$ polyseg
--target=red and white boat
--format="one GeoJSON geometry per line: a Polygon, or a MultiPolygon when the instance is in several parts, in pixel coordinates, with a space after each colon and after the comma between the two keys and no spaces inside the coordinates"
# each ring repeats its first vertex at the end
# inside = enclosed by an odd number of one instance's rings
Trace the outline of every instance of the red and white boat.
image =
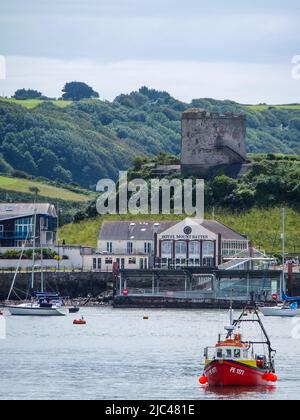
{"type": "Polygon", "coordinates": [[[275,373],[274,357],[276,352],[272,349],[270,340],[260,318],[257,308],[246,308],[237,321],[233,321],[233,309],[230,310],[230,326],[224,328],[228,335],[222,340],[220,335],[218,341],[214,347],[207,347],[205,350],[205,366],[203,376],[199,378],[199,383],[203,385],[207,384],[213,387],[236,386],[234,387],[244,386],[248,387],[267,386],[277,381],[277,376],[275,373]],[[263,341],[245,341],[242,336],[241,331],[241,325],[247,323],[257,323],[262,331],[263,341]],[[263,354],[255,352],[257,347],[268,350],[263,354]]]}

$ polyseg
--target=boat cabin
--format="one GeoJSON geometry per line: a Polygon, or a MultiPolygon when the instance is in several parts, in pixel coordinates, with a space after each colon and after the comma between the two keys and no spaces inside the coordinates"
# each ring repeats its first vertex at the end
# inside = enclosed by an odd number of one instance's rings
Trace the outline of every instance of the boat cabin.
{"type": "Polygon", "coordinates": [[[207,361],[216,360],[228,360],[245,361],[250,362],[254,364],[260,368],[265,368],[267,364],[267,360],[266,356],[254,354],[253,343],[247,342],[242,342],[242,338],[240,333],[236,333],[238,334],[233,334],[231,338],[227,338],[223,341],[219,340],[215,347],[209,347],[205,349],[205,357],[207,361]]]}
{"type": "Polygon", "coordinates": [[[242,338],[240,333],[233,334],[232,338],[227,338],[223,341],[219,340],[215,347],[205,349],[207,350],[205,355],[207,359],[221,360],[222,359],[233,359],[240,360],[244,359],[249,360],[249,351],[251,346],[247,343],[243,343],[241,340],[242,338]],[[209,353],[211,353],[213,357],[209,357],[209,353]],[[211,349],[214,352],[210,352],[211,349]]]}

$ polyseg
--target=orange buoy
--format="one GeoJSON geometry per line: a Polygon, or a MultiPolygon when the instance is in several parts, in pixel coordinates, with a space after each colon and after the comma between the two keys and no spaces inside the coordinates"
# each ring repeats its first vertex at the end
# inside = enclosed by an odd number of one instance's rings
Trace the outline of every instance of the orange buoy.
{"type": "Polygon", "coordinates": [[[272,373],[266,373],[263,377],[263,379],[269,382],[274,382],[274,383],[278,381],[278,376],[276,374],[272,373]]]}
{"type": "Polygon", "coordinates": [[[205,376],[201,376],[198,381],[199,381],[200,386],[201,385],[204,385],[208,383],[208,378],[205,376]]]}
{"type": "Polygon", "coordinates": [[[86,325],[86,322],[84,318],[82,316],[82,319],[76,320],[73,321],[73,325],[86,325]]]}
{"type": "Polygon", "coordinates": [[[276,374],[272,373],[270,375],[270,381],[275,383],[276,382],[278,381],[278,376],[276,374]]]}

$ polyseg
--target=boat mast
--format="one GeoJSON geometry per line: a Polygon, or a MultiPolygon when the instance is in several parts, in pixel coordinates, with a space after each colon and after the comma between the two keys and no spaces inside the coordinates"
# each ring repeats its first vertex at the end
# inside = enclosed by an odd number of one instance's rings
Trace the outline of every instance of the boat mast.
{"type": "Polygon", "coordinates": [[[281,294],[280,298],[282,298],[283,293],[286,293],[285,276],[285,208],[283,208],[282,211],[282,282],[281,286],[282,290],[281,289],[281,294]]]}
{"type": "Polygon", "coordinates": [[[42,220],[40,220],[40,249],[41,255],[40,259],[41,263],[41,293],[44,293],[44,281],[43,264],[43,254],[42,233],[42,220]]]}
{"type": "Polygon", "coordinates": [[[32,267],[31,286],[31,291],[33,295],[34,289],[35,271],[35,256],[36,238],[36,225],[37,213],[37,209],[35,208],[34,212],[33,231],[33,243],[32,262],[32,267]]]}

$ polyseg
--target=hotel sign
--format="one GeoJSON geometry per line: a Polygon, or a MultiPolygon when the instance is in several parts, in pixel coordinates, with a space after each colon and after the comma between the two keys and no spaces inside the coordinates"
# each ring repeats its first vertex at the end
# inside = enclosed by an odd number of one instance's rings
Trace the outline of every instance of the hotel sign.
{"type": "Polygon", "coordinates": [[[176,234],[174,235],[162,235],[161,238],[163,240],[210,240],[209,236],[207,235],[190,235],[180,234],[176,234]]]}

